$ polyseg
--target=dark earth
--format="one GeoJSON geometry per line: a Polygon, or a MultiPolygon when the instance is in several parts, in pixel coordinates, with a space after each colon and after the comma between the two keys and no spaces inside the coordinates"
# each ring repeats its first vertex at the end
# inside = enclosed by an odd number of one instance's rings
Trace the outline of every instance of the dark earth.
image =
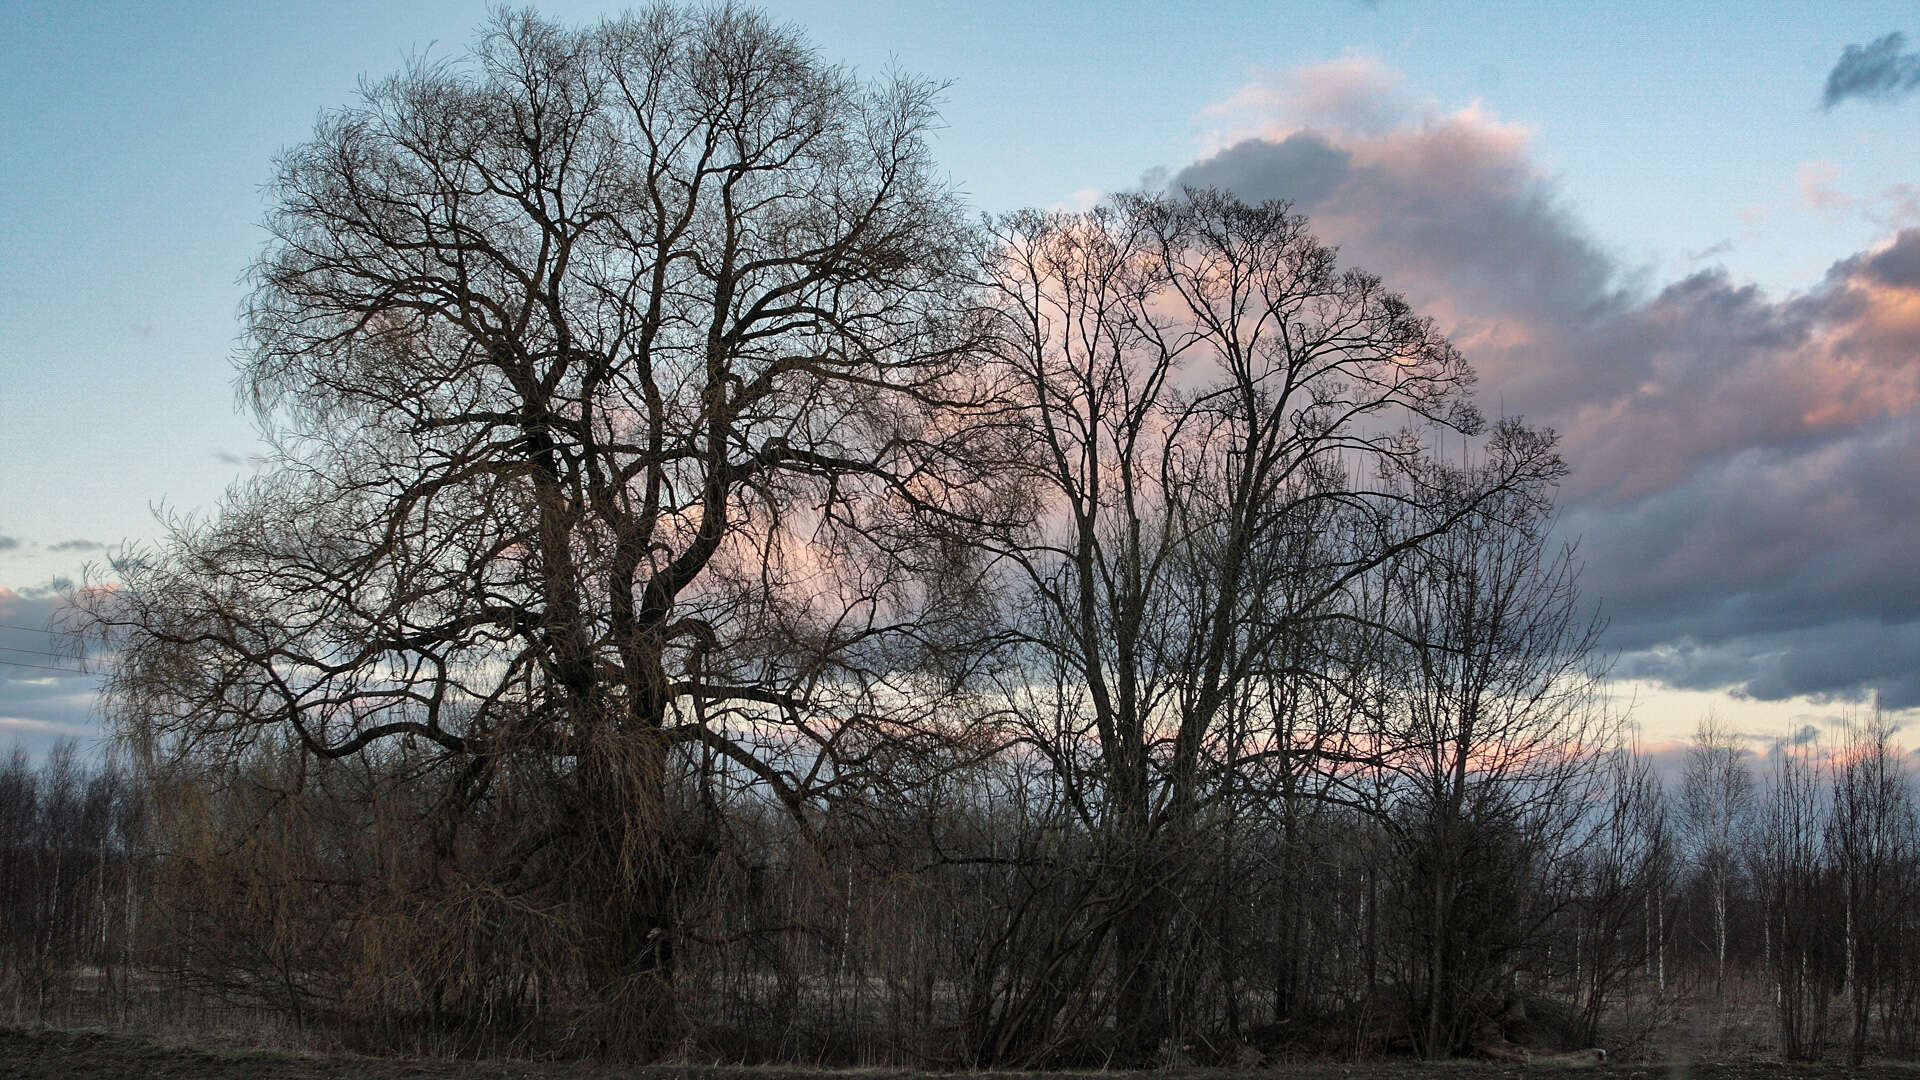
{"type": "MultiPolygon", "coordinates": [[[[132,1077],[141,1080],[200,1077],[216,1080],[388,1080],[474,1077],[480,1080],[579,1080],[624,1077],[646,1080],[803,1080],[921,1078],[942,1075],[884,1070],[816,1070],[796,1068],[680,1065],[606,1066],[584,1063],[491,1061],[479,1062],[298,1054],[255,1049],[177,1045],[128,1035],[88,1031],[0,1028],[0,1078],[132,1077]]],[[[1104,1080],[1233,1080],[1242,1076],[1284,1080],[1397,1080],[1424,1077],[1467,1080],[1553,1075],[1644,1080],[1667,1077],[1731,1080],[1748,1078],[1854,1077],[1920,1080],[1920,1064],[1872,1064],[1856,1070],[1837,1064],[1791,1064],[1757,1061],[1527,1065],[1466,1061],[1432,1064],[1401,1061],[1323,1062],[1283,1064],[1247,1070],[1187,1068],[1128,1073],[966,1074],[975,1077],[1044,1077],[1050,1080],[1097,1076],[1104,1080]]]]}

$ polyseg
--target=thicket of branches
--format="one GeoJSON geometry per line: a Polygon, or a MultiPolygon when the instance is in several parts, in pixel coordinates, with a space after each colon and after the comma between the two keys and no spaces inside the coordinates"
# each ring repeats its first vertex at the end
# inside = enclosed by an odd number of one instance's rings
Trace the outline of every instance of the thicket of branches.
{"type": "Polygon", "coordinates": [[[1901,942],[1913,829],[1898,768],[1834,781],[1830,817],[1799,757],[1783,756],[1762,831],[1749,785],[1711,738],[1676,804],[1596,697],[1598,625],[1578,596],[1576,557],[1548,536],[1561,463],[1552,433],[1478,415],[1465,358],[1378,279],[1339,265],[1297,214],[1210,191],[1121,195],[1084,214],[1018,213],[975,226],[935,175],[925,141],[937,88],[902,77],[862,83],[751,11],[660,7],[578,31],[503,13],[467,57],[378,81],[281,158],[239,377],[276,449],[270,468],[75,598],[75,636],[111,660],[104,702],[130,766],[87,773],[69,753],[0,774],[11,907],[6,973],[18,1008],[166,994],[258,1010],[375,1046],[964,1065],[1152,1062],[1270,1048],[1515,1054],[1529,1024],[1586,1042],[1702,969],[1689,918],[1712,911],[1714,979],[1746,961],[1740,926],[1765,926],[1790,1051],[1817,1049],[1843,985],[1854,1047],[1907,1040],[1913,1007],[1901,942]],[[1843,947],[1812,905],[1848,896],[1843,947]]]}
{"type": "MultiPolygon", "coordinates": [[[[1245,799],[1195,844],[1167,919],[1162,1059],[1246,1061],[1250,1052],[1335,1055],[1416,1050],[1434,1019],[1463,1026],[1466,1051],[1517,1054],[1513,1044],[1599,1044],[1630,1054],[1687,998],[1758,1013],[1774,1047],[1790,1057],[1912,1055],[1920,1046],[1920,835],[1911,773],[1884,717],[1867,717],[1826,748],[1783,742],[1762,757],[1735,750],[1723,729],[1703,727],[1684,773],[1662,780],[1649,756],[1624,746],[1602,754],[1584,818],[1560,852],[1504,816],[1508,802],[1487,798],[1445,845],[1410,843],[1410,828],[1435,829],[1429,796],[1409,784],[1384,814],[1318,797],[1245,799]],[[1720,841],[1706,816],[1717,786],[1749,792],[1720,841]]],[[[455,853],[442,848],[431,757],[406,752],[320,767],[283,747],[214,770],[90,764],[68,744],[38,762],[15,750],[0,770],[0,856],[7,917],[0,955],[0,1007],[15,1021],[161,1023],[190,1029],[268,1020],[362,1048],[461,1053],[589,1052],[601,1046],[582,911],[557,898],[494,889],[482,874],[549,800],[537,787],[490,802],[455,853]]],[[[1114,1061],[1139,1041],[1118,1027],[1117,949],[1094,931],[1108,910],[1098,838],[1060,823],[1046,771],[1008,753],[919,785],[912,801],[823,809],[804,830],[786,810],[742,787],[679,806],[674,818],[704,852],[686,863],[674,1001],[680,1053],[706,1059],[932,1064],[1114,1061]],[[1013,1018],[1030,1017],[1029,1043],[1005,1042],[1013,1018]],[[1031,1018],[1041,994],[1063,1004],[1047,1018],[1031,1018]]]]}

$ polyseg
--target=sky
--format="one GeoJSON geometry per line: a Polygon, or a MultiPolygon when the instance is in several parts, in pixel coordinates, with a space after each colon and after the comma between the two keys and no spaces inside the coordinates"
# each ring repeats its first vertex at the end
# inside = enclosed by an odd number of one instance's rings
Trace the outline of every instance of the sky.
{"type": "MultiPolygon", "coordinates": [[[[1105,192],[1187,182],[1292,202],[1348,263],[1378,274],[1446,328],[1480,372],[1483,408],[1555,427],[1574,470],[1562,492],[1560,527],[1585,559],[1583,587],[1608,617],[1614,693],[1654,741],[1684,736],[1708,709],[1758,742],[1833,724],[1874,695],[1904,721],[1920,718],[1920,145],[1920,9],[1896,3],[1584,4],[1331,0],[1313,4],[809,0],[764,6],[808,34],[823,56],[868,73],[903,70],[946,85],[935,152],[957,188],[982,212],[1087,206],[1105,192]]],[[[91,678],[71,675],[44,628],[65,584],[110,573],[113,553],[161,541],[168,522],[205,513],[259,462],[260,439],[233,399],[232,358],[274,154],[305,139],[319,114],[416,56],[457,56],[487,16],[483,3],[94,3],[11,0],[0,14],[0,394],[0,742],[97,735],[91,678]]],[[[555,21],[588,23],[618,8],[571,1],[540,6],[555,21]]]]}

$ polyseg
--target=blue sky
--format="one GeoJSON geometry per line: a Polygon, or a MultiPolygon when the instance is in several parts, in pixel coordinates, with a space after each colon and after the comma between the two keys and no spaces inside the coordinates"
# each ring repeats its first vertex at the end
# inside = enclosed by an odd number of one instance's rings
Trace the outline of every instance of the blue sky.
{"type": "MultiPolygon", "coordinates": [[[[979,209],[1074,205],[1149,177],[1193,177],[1298,199],[1326,237],[1457,328],[1491,398],[1562,426],[1576,470],[1565,514],[1589,561],[1588,587],[1614,614],[1621,671],[1655,732],[1681,731],[1708,705],[1757,733],[1836,716],[1847,697],[1878,687],[1902,703],[1920,692],[1920,570],[1907,550],[1916,520],[1915,359],[1902,283],[1871,271],[1872,259],[1920,221],[1920,93],[1821,104],[1827,77],[1847,47],[1920,28],[1912,5],[1435,3],[865,3],[817,1],[767,5],[808,32],[824,54],[870,72],[893,67],[949,83],[938,155],[979,209]],[[1285,146],[1344,163],[1337,175],[1305,176],[1285,146]]],[[[483,4],[71,4],[15,0],[0,11],[0,237],[0,624],[37,626],[54,584],[121,543],[159,537],[156,509],[186,515],[209,508],[259,448],[249,421],[234,411],[229,364],[273,154],[307,136],[317,115],[414,54],[457,55],[486,14],[483,4]]],[[[88,729],[85,683],[0,665],[0,736],[88,729]]],[[[29,663],[46,638],[0,625],[0,658],[29,663]]],[[[613,8],[564,2],[540,8],[558,21],[589,21],[613,8]]]]}

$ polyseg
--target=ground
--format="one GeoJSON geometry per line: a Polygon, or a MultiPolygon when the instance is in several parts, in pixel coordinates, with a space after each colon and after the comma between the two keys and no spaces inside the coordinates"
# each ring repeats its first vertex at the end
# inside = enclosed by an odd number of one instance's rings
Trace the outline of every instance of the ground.
{"type": "MultiPolygon", "coordinates": [[[[120,1077],[153,1080],[190,1077],[229,1080],[431,1080],[473,1077],[477,1080],[771,1080],[883,1080],[895,1076],[922,1080],[931,1075],[867,1070],[843,1071],[679,1065],[623,1067],[576,1063],[524,1062],[466,1062],[284,1053],[242,1048],[187,1046],[103,1032],[0,1028],[0,1078],[27,1080],[120,1077]]],[[[1459,1062],[1431,1066],[1407,1062],[1321,1062],[1245,1070],[1183,1069],[1141,1073],[1099,1073],[1100,1080],[1312,1080],[1414,1080],[1419,1077],[1472,1080],[1548,1075],[1605,1077],[1609,1080],[1654,1080],[1668,1076],[1699,1080],[1785,1080],[1850,1077],[1920,1080],[1920,1066],[1909,1064],[1874,1065],[1857,1070],[1838,1065],[1788,1065],[1763,1061],[1725,1062],[1696,1061],[1659,1064],[1624,1063],[1581,1067],[1459,1062]]],[[[1047,1080],[1067,1080],[1067,1074],[1047,1074],[1047,1080]]]]}

